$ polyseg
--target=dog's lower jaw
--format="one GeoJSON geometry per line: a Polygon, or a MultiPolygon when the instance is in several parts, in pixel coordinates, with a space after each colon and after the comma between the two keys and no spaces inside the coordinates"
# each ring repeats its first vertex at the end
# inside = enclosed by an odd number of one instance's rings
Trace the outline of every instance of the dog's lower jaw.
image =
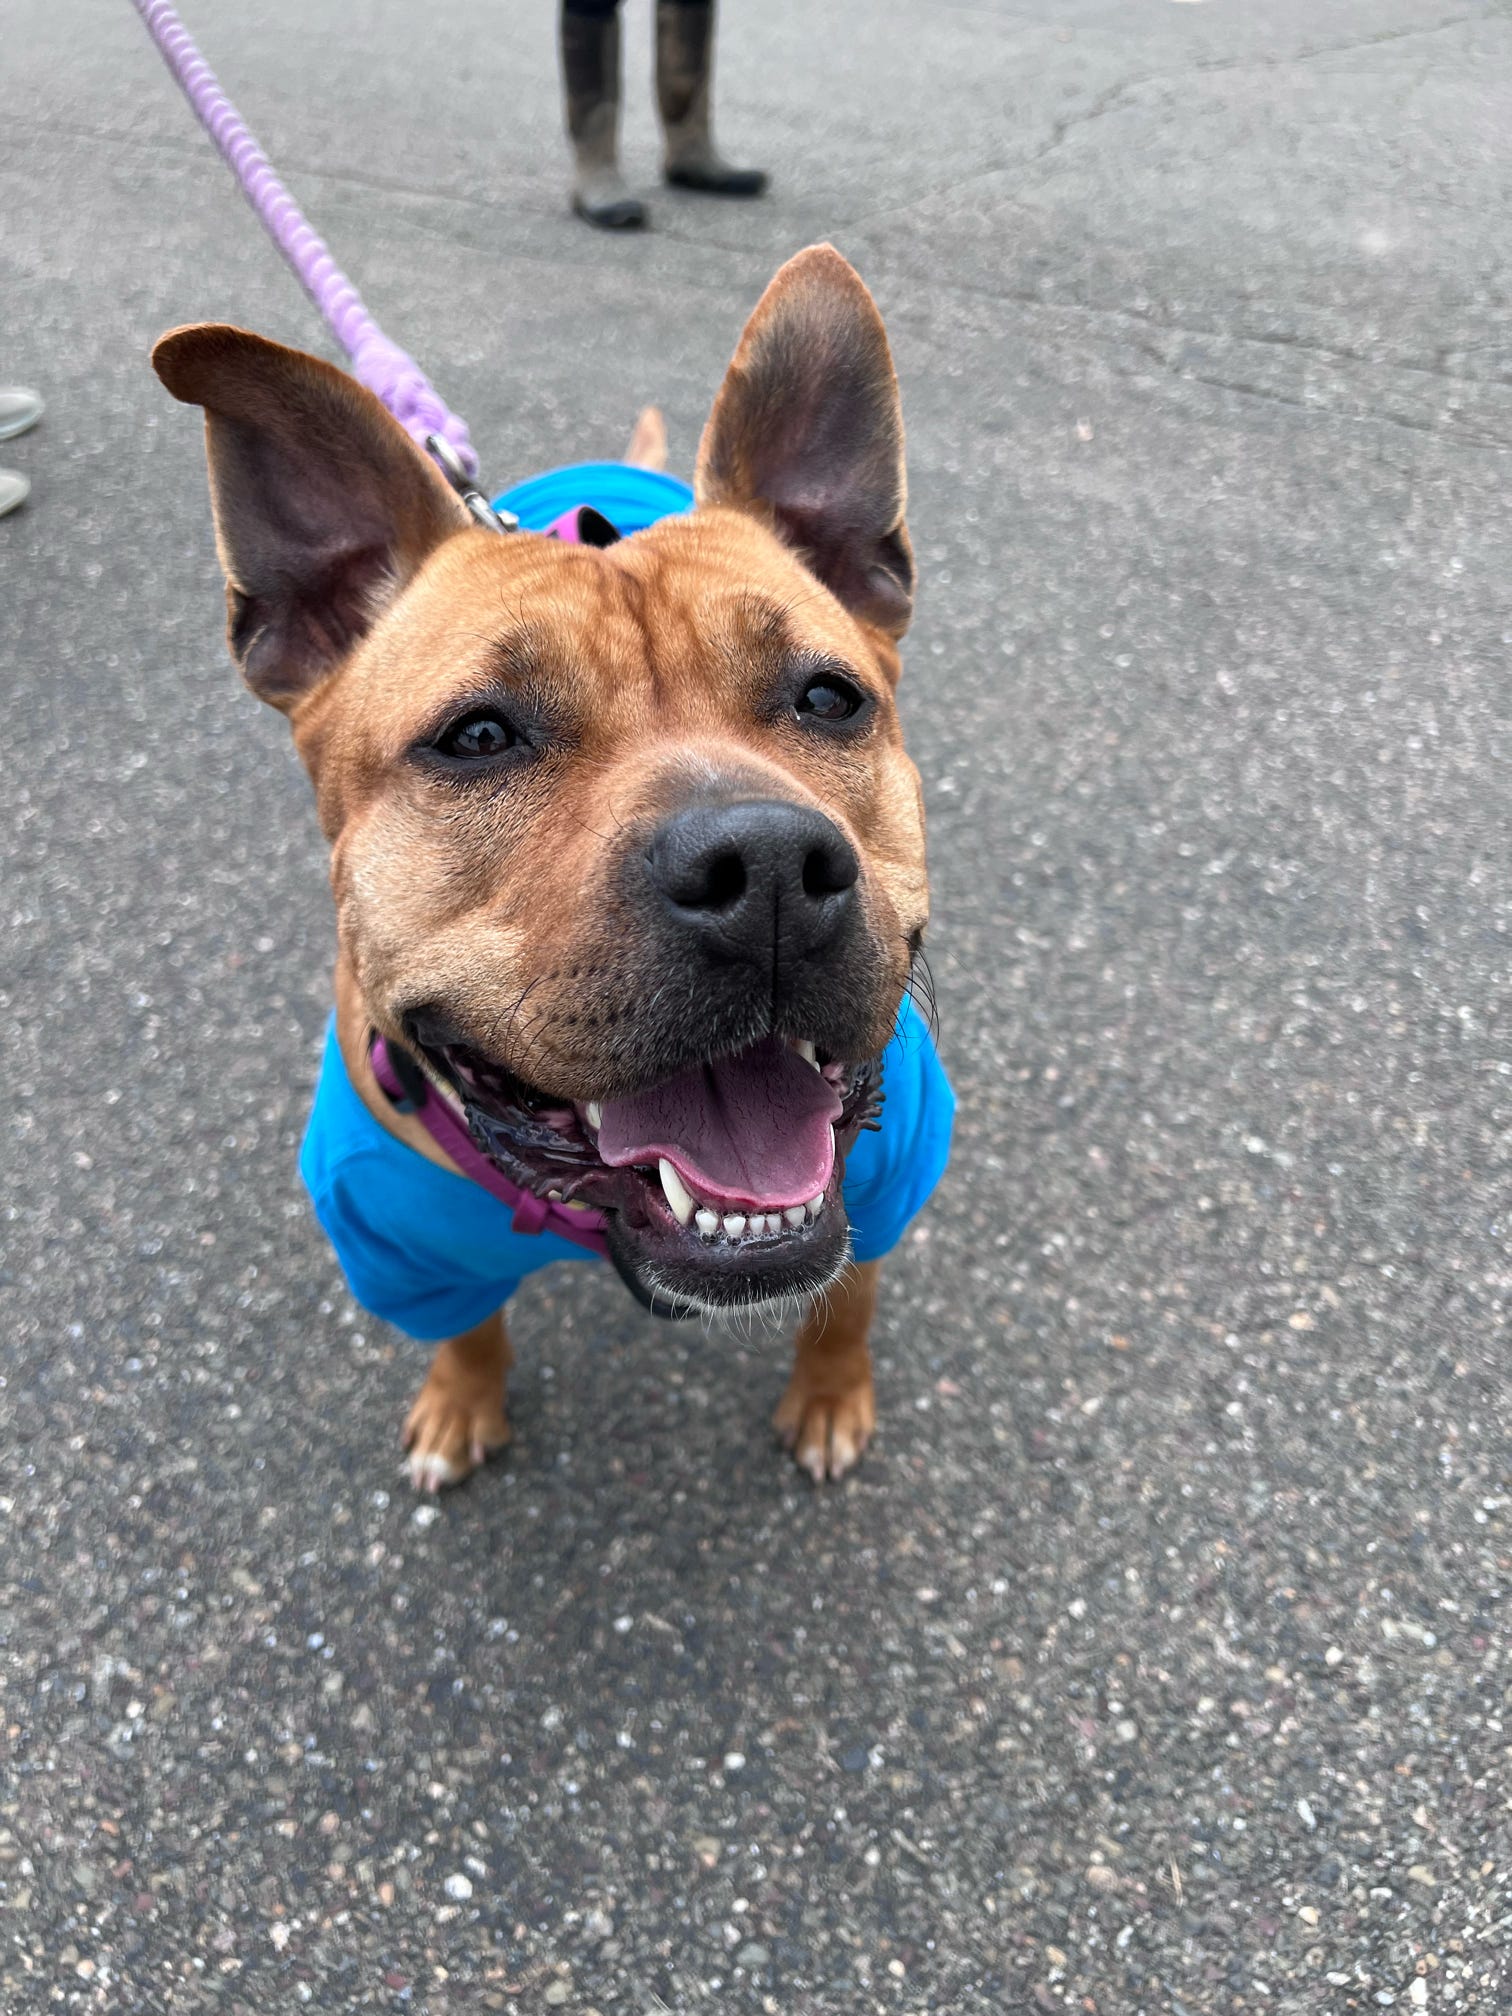
{"type": "Polygon", "coordinates": [[[746,1310],[782,1310],[803,1305],[827,1293],[846,1272],[850,1246],[843,1246],[830,1267],[795,1281],[790,1288],[773,1288],[764,1284],[753,1284],[745,1295],[734,1292],[715,1298],[709,1294],[694,1294],[664,1277],[660,1269],[649,1265],[636,1277],[619,1268],[619,1275],[638,1303],[654,1315],[678,1322],[690,1316],[737,1316],[746,1310]]]}
{"type": "Polygon", "coordinates": [[[848,1233],[820,1259],[791,1270],[791,1279],[756,1280],[734,1276],[712,1293],[707,1283],[679,1278],[675,1270],[620,1253],[611,1228],[608,1255],[628,1290],[652,1315],[671,1320],[725,1316],[803,1304],[825,1295],[846,1270],[850,1252],[848,1233]]]}

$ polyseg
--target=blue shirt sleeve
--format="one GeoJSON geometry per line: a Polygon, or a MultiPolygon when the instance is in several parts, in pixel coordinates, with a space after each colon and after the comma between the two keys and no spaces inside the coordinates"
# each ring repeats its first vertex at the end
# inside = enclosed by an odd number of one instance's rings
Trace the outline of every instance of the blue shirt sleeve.
{"type": "Polygon", "coordinates": [[[843,1193],[852,1229],[853,1257],[859,1262],[875,1261],[892,1250],[936,1189],[948,1159],[956,1101],[926,1024],[910,997],[903,998],[893,1039],[883,1056],[883,1103],[879,1130],[860,1134],[847,1160],[843,1193]]]}
{"type": "Polygon", "coordinates": [[[385,1130],[361,1100],[347,1074],[332,1024],[328,1032],[316,1094],[300,1155],[301,1175],[355,1299],[367,1310],[423,1342],[460,1334],[491,1316],[530,1273],[558,1259],[594,1259],[594,1253],[549,1233],[516,1233],[509,1208],[482,1187],[426,1158],[385,1130]]]}

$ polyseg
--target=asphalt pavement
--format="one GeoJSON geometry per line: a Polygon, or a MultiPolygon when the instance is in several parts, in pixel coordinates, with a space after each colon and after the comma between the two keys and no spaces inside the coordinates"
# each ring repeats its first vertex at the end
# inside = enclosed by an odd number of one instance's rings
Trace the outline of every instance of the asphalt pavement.
{"type": "MultiPolygon", "coordinates": [[[[494,482],[619,448],[641,403],[662,403],[682,470],[744,315],[781,257],[828,236],[862,269],[886,313],[904,387],[922,587],[902,703],[929,802],[941,1047],[962,1099],[953,1170],[887,1274],[878,1337],[881,1437],[852,1482],[818,1493],[774,1448],[766,1422],[785,1375],[781,1333],[657,1325],[591,1269],[537,1279],[518,1300],[513,1450],[435,1505],[400,1480],[397,1429],[425,1356],[352,1305],[296,1181],[294,1158],[328,1004],[331,923],[319,834],[280,723],[241,692],[226,659],[197,425],[147,371],[150,340],[178,321],[225,317],[314,348],[321,333],[121,1],[9,0],[0,70],[0,374],[47,395],[45,425],[0,455],[33,477],[32,502],[0,525],[0,1451],[0,2009],[181,2012],[1096,2012],[1096,2016],[1337,2016],[1380,2009],[1504,2012],[1512,2002],[1509,1260],[1508,797],[1512,571],[1512,15],[1486,0],[726,1],[720,98],[726,142],[773,167],[774,193],[746,208],[658,191],[651,233],[611,240],[567,216],[550,7],[320,0],[189,10],[212,62],[383,321],[467,417],[494,482]]],[[[654,184],[647,5],[629,0],[629,169],[654,184]]]]}

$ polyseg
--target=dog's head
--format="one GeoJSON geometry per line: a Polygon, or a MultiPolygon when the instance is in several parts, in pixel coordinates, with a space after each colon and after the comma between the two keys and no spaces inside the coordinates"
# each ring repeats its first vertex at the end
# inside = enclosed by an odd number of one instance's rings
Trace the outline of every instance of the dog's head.
{"type": "Polygon", "coordinates": [[[197,325],[164,337],[153,362],[175,397],[203,406],[232,652],[253,690],[290,717],[330,844],[341,947],[375,1028],[414,1053],[466,1111],[477,1141],[514,1182],[608,1211],[613,1257],[640,1293],[711,1306],[815,1289],[844,1257],[843,1154],[876,1105],[878,1068],[927,918],[920,785],[903,745],[893,697],[913,590],[897,383],[877,307],[843,258],[819,246],[781,269],[746,327],[699,449],[696,509],[603,550],[476,529],[428,459],[372,396],[330,365],[232,328],[197,325]]]}

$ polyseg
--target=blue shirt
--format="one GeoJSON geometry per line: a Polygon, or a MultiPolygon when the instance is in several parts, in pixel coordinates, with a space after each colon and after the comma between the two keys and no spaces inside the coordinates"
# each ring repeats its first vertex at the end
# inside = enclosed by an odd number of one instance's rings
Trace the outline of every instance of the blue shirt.
{"type": "MultiPolygon", "coordinates": [[[[458,1335],[490,1317],[528,1275],[556,1261],[595,1261],[597,1254],[549,1232],[516,1232],[510,1207],[470,1180],[441,1167],[387,1131],[355,1092],[337,1044],[333,1018],[300,1159],[301,1173],[354,1296],[369,1311],[423,1342],[458,1335]]],[[[956,1102],[929,1034],[911,999],[905,998],[884,1061],[881,1131],[861,1133],[847,1159],[843,1189],[855,1260],[870,1261],[889,1253],[933,1192],[946,1164],[956,1102]]],[[[694,504],[692,489],[669,474],[618,463],[589,463],[553,470],[521,483],[495,500],[528,530],[544,530],[575,505],[592,505],[627,535],[694,504]]]]}

